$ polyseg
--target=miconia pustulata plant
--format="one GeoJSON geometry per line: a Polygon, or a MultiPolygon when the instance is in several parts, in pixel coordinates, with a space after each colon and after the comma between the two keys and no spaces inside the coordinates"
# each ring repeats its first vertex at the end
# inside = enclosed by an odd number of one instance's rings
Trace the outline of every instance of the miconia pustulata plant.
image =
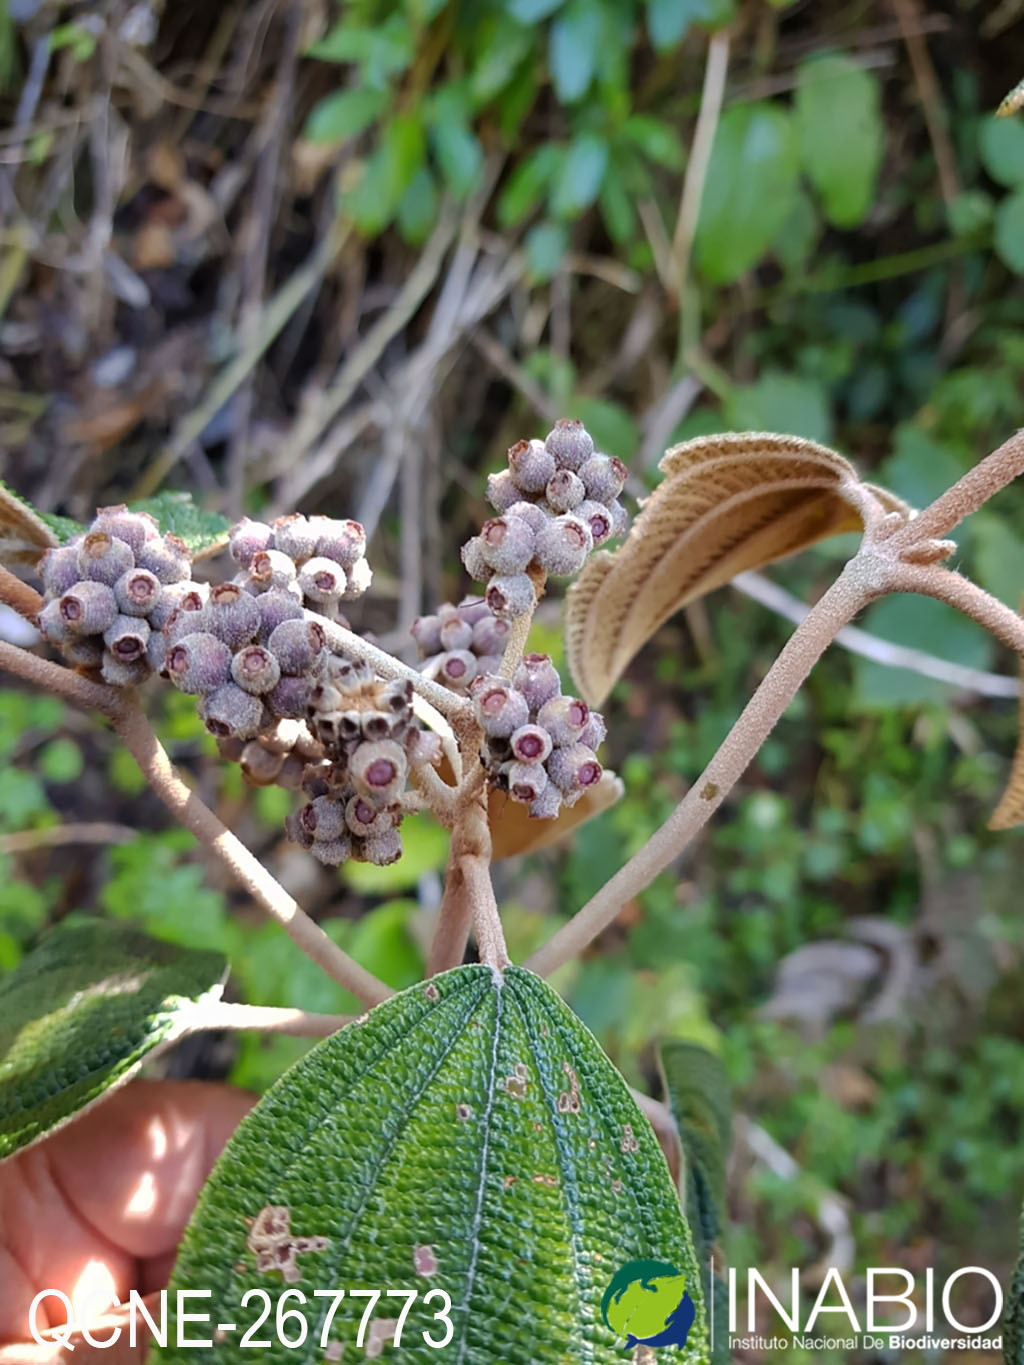
{"type": "MultiPolygon", "coordinates": [[[[700,438],[667,452],[660,484],[628,527],[625,465],[597,451],[582,422],[564,418],[544,437],[519,440],[486,488],[493,513],[462,548],[469,591],[408,625],[421,660],[413,667],[353,630],[345,611],[372,586],[366,534],[355,520],[297,514],[230,526],[169,494],[140,509],[103,507],[88,527],[43,517],[0,488],[4,555],[42,589],[0,567],[0,599],[40,627],[42,651],[0,644],[0,664],[14,676],[107,717],[160,800],[303,950],[368,1008],[357,1020],[221,1002],[225,962],[73,915],[0,985],[0,1158],[38,1141],[125,1081],[153,1051],[196,1029],[252,1027],[324,1037],[266,1093],[221,1154],[186,1233],[170,1289],[210,1290],[216,1331],[204,1358],[309,1361],[373,1358],[387,1349],[403,1360],[538,1365],[622,1360],[625,1349],[672,1344],[693,1363],[724,1359],[709,1309],[722,1290],[706,1259],[721,1226],[728,1113],[719,1065],[691,1044],[664,1047],[665,1102],[635,1094],[544,978],[579,953],[692,841],[741,776],[829,642],[866,605],[892,591],[930,595],[960,608],[1024,659],[1024,619],[943,563],[956,549],[949,532],[1024,470],[1024,436],[1015,435],[920,513],[860,477],[848,460],[812,441],[757,432],[700,438]],[[607,726],[597,708],[650,635],[675,611],[738,574],[857,528],[861,547],[794,632],[718,750],[660,829],[521,966],[510,963],[489,864],[545,845],[617,800],[623,786],[601,761],[607,726]],[[398,995],[334,943],[176,772],[143,713],[139,685],[162,679],[189,696],[223,756],[255,787],[277,784],[294,793],[287,836],[325,865],[400,860],[405,815],[428,811],[451,836],[443,893],[425,979],[398,995]],[[558,578],[576,578],[566,597],[567,678],[528,642],[536,605],[558,578]]],[[[1024,822],[1019,756],[994,823],[1024,822]]],[[[155,1360],[191,1360],[172,1327],[155,1360]]]]}

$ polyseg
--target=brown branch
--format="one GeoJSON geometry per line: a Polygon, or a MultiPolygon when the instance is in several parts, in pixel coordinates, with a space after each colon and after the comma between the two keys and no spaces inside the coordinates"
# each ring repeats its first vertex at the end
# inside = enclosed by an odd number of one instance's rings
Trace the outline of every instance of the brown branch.
{"type": "Polygon", "coordinates": [[[916,565],[901,562],[896,568],[891,591],[912,592],[933,597],[950,605],[976,621],[1009,648],[1024,658],[1024,617],[957,572],[937,565],[916,565]]]}
{"type": "Polygon", "coordinates": [[[887,550],[903,550],[926,539],[942,539],[963,520],[1024,472],[1024,430],[1020,430],[970,470],[948,490],[883,542],[887,550]]]}
{"type": "Polygon", "coordinates": [[[20,615],[34,624],[36,617],[44,605],[44,599],[35,589],[24,583],[2,565],[0,565],[0,602],[10,607],[20,615]]]}
{"type": "Polygon", "coordinates": [[[282,1035],[313,1038],[327,1037],[353,1021],[353,1016],[320,1014],[292,1008],[255,1006],[242,1003],[212,1001],[197,1005],[194,1011],[188,1011],[183,1031],[189,1035],[200,1032],[215,1030],[240,1031],[250,1029],[282,1035]]]}
{"type": "Polygon", "coordinates": [[[24,649],[0,641],[0,667],[29,683],[52,693],[87,710],[96,710],[108,716],[113,715],[119,704],[119,690],[91,680],[69,668],[38,656],[24,649]]]}
{"type": "Polygon", "coordinates": [[[137,837],[137,831],[124,825],[106,822],[83,822],[64,824],[38,829],[17,832],[0,836],[0,854],[30,853],[38,849],[87,844],[105,845],[129,843],[137,837]]]}

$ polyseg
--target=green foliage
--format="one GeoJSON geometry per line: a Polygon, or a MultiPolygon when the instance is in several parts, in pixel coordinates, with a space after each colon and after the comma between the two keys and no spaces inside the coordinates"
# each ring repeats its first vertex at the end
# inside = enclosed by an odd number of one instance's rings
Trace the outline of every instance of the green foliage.
{"type": "Polygon", "coordinates": [[[199,1001],[220,990],[226,965],[221,955],[174,947],[131,930],[99,920],[64,921],[0,985],[0,1160],[52,1131],[114,1087],[129,1079],[155,1047],[170,1040],[199,1001]]]}
{"type": "Polygon", "coordinates": [[[825,218],[837,227],[850,228],[862,222],[874,199],[876,180],[882,157],[885,131],[880,110],[880,93],[877,77],[843,54],[818,55],[800,64],[794,110],[802,166],[820,198],[825,218]]]}
{"type": "MultiPolygon", "coordinates": [[[[487,967],[462,967],[394,997],[317,1047],[276,1085],[237,1130],[205,1187],[172,1278],[171,1289],[212,1289],[213,1312],[222,1316],[261,1275],[271,1293],[285,1281],[306,1294],[310,1341],[297,1349],[268,1344],[265,1359],[322,1360],[325,1341],[354,1342],[365,1303],[352,1294],[364,1288],[420,1291],[403,1326],[402,1357],[416,1363],[437,1358],[420,1333],[444,1331],[441,1294],[425,1302],[427,1291],[442,1291],[451,1303],[452,1347],[471,1365],[501,1360],[534,1365],[576,1357],[612,1363],[622,1352],[598,1316],[602,1295],[615,1268],[639,1256],[669,1259],[685,1273],[699,1313],[682,1359],[706,1361],[706,1331],[698,1265],[661,1150],[622,1081],[582,1025],[542,981],[514,967],[500,979],[487,967]],[[260,1214],[267,1209],[286,1211],[274,1254],[259,1255],[260,1214]],[[336,1284],[347,1290],[323,1340],[328,1304],[313,1298],[313,1289],[336,1284]],[[508,1228],[515,1228],[514,1256],[508,1256],[508,1228]],[[297,1248],[294,1237],[315,1239],[297,1248]]],[[[238,1343],[229,1339],[210,1348],[213,1361],[234,1359],[238,1343]]],[[[170,1344],[154,1358],[168,1362],[185,1357],[170,1344]]],[[[378,1315],[395,1319],[390,1305],[378,1315]]]]}

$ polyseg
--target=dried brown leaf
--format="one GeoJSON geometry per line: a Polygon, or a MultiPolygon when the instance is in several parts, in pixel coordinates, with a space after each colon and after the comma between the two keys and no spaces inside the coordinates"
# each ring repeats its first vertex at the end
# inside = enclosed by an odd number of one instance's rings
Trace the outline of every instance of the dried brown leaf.
{"type": "Polygon", "coordinates": [[[33,566],[38,561],[44,551],[57,545],[60,541],[54,531],[30,505],[11,491],[0,480],[0,563],[4,564],[33,566]]]}
{"type": "Polygon", "coordinates": [[[802,438],[762,433],[740,433],[698,438],[670,449],[659,464],[665,478],[644,504],[625,543],[616,552],[595,554],[568,595],[566,627],[567,661],[582,695],[591,705],[600,705],[623,670],[661,624],[688,603],[721,586],[742,571],[758,568],[801,550],[824,537],[861,528],[860,499],[872,495],[882,510],[908,517],[911,509],[887,491],[861,482],[851,463],[826,447],[802,438]]]}
{"type": "MultiPolygon", "coordinates": [[[[1011,767],[1009,780],[1002,796],[989,821],[989,828],[993,830],[1004,830],[1024,825],[1024,698],[1022,698],[1020,716],[1020,731],[1018,743],[1011,767]]],[[[1022,685],[1024,685],[1024,660],[1021,666],[1022,685]]]]}
{"type": "Polygon", "coordinates": [[[599,783],[570,808],[564,808],[555,819],[535,819],[530,817],[524,804],[512,801],[505,793],[495,790],[489,794],[488,814],[493,844],[493,858],[497,860],[537,851],[563,839],[568,833],[615,804],[623,794],[623,784],[615,773],[606,769],[599,783]]]}

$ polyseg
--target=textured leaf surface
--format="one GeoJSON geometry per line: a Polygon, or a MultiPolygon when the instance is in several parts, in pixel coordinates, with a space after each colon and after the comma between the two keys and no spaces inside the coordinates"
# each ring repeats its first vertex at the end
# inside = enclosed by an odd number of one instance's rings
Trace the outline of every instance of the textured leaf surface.
{"type": "MultiPolygon", "coordinates": [[[[601,1319],[601,1299],[615,1272],[629,1259],[648,1258],[670,1262],[685,1274],[698,1314],[680,1361],[707,1361],[706,1320],[692,1245],[660,1147],[622,1080],[589,1033],[542,980],[513,967],[500,978],[485,966],[456,969],[394,997],[314,1049],[284,1076],[242,1124],[205,1187],[172,1278],[171,1289],[210,1289],[212,1321],[243,1323],[236,1309],[248,1289],[263,1289],[276,1301],[286,1284],[305,1294],[308,1339],[300,1348],[269,1345],[260,1360],[305,1363],[357,1360],[379,1353],[354,1344],[365,1301],[351,1290],[418,1290],[394,1358],[417,1365],[445,1360],[454,1365],[612,1365],[626,1356],[601,1319]],[[435,1288],[451,1297],[452,1341],[440,1352],[424,1344],[423,1331],[444,1335],[437,1300],[425,1306],[422,1296],[435,1288]],[[313,1291],[346,1289],[325,1346],[320,1340],[329,1304],[313,1291]]],[[[242,1357],[237,1332],[221,1333],[203,1360],[232,1363],[242,1357]]],[[[191,1362],[195,1352],[167,1345],[155,1360],[191,1362]]],[[[376,1316],[396,1320],[404,1300],[384,1298],[376,1316]]]]}
{"type": "Polygon", "coordinates": [[[643,506],[624,544],[615,552],[594,554],[567,597],[566,654],[572,675],[588,703],[599,706],[635,654],[667,619],[688,603],[722,585],[743,570],[757,568],[798,551],[826,536],[860,528],[862,521],[854,499],[867,488],[887,510],[909,515],[906,505],[886,491],[861,483],[851,463],[825,446],[797,437],[759,433],[702,436],[668,450],[659,465],[665,478],[643,506]]]}
{"type": "Polygon", "coordinates": [[[185,1020],[203,1000],[219,995],[227,964],[219,954],[176,947],[105,921],[79,922],[55,928],[0,985],[0,1160],[62,1125],[117,1084],[125,1082],[154,1048],[178,1035],[185,1020]]]}
{"type": "Polygon", "coordinates": [[[214,553],[226,544],[230,523],[221,515],[206,511],[195,504],[189,492],[168,491],[132,504],[133,510],[148,512],[156,518],[162,532],[175,534],[185,543],[194,558],[202,558],[214,553]]]}
{"type": "Polygon", "coordinates": [[[1020,1228],[1019,1256],[1012,1281],[1008,1291],[1004,1317],[1004,1358],[1008,1365],[1024,1365],[1024,1214],[1022,1214],[1020,1228]]]}
{"type": "MultiPolygon", "coordinates": [[[[1020,714],[1020,733],[1007,786],[989,822],[989,827],[994,830],[1010,829],[1024,824],[1024,699],[1022,699],[1020,714]]],[[[1022,686],[1024,686],[1024,660],[1021,669],[1022,686]]]]}
{"type": "Polygon", "coordinates": [[[711,1258],[726,1225],[726,1168],[731,1132],[731,1104],[728,1083],[720,1058],[699,1045],[675,1041],[661,1046],[659,1057],[670,1105],[678,1126],[685,1159],[685,1204],[706,1297],[714,1293],[716,1329],[711,1358],[716,1365],[726,1365],[730,1358],[726,1330],[728,1319],[727,1287],[720,1273],[723,1258],[716,1256],[716,1273],[712,1281],[711,1258]]]}
{"type": "Polygon", "coordinates": [[[0,480],[0,563],[34,565],[45,550],[62,543],[73,531],[61,536],[51,523],[65,521],[60,518],[46,518],[0,480]]]}

